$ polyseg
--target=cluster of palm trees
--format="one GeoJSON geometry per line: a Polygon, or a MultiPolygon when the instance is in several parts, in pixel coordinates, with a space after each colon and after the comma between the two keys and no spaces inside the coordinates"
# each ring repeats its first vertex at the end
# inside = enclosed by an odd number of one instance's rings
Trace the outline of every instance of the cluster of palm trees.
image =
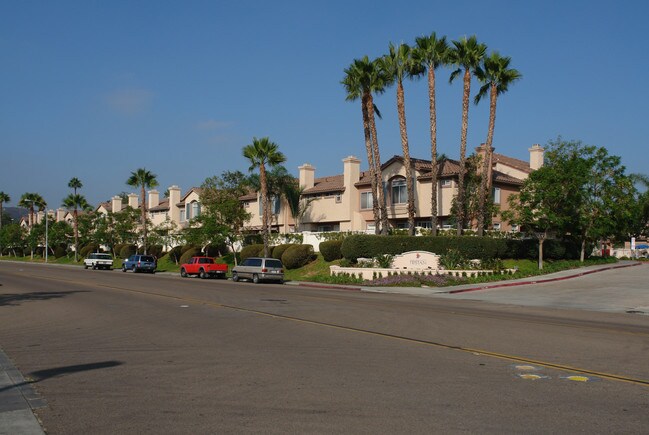
{"type": "MultiPolygon", "coordinates": [[[[371,180],[375,228],[376,234],[388,234],[386,203],[382,186],[381,161],[375,118],[380,115],[372,97],[385,92],[387,87],[396,84],[398,118],[406,176],[408,224],[409,234],[414,234],[414,217],[416,212],[414,202],[414,186],[407,131],[403,80],[419,77],[426,74],[428,78],[432,179],[433,187],[438,185],[437,125],[436,116],[436,71],[441,65],[455,68],[450,75],[449,82],[453,82],[459,75],[463,74],[462,112],[458,190],[456,201],[457,234],[461,235],[466,219],[465,203],[466,147],[469,107],[472,77],[476,77],[482,86],[473,101],[476,105],[488,93],[490,97],[490,116],[483,162],[479,196],[478,231],[480,236],[484,232],[486,203],[491,191],[492,144],[495,122],[497,97],[508,90],[511,84],[521,78],[521,73],[509,67],[511,59],[494,52],[487,55],[487,47],[473,36],[448,43],[445,37],[438,37],[434,31],[428,36],[416,37],[414,47],[404,43],[397,45],[389,44],[388,53],[373,60],[366,56],[354,60],[350,66],[344,70],[344,77],[341,82],[345,88],[348,101],[360,100],[365,144],[371,180]]],[[[437,224],[437,189],[432,188],[431,213],[432,234],[436,236],[437,224]]]]}

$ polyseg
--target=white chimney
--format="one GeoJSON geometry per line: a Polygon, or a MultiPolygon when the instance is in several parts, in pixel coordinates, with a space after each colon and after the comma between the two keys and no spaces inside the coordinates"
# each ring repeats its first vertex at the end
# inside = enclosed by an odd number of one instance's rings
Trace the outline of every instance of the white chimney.
{"type": "Polygon", "coordinates": [[[303,189],[308,189],[314,187],[315,173],[315,167],[307,163],[306,163],[299,167],[298,166],[299,172],[299,186],[305,188],[303,189]]]}
{"type": "Polygon", "coordinates": [[[175,185],[173,185],[168,188],[169,194],[169,218],[178,225],[180,222],[180,210],[177,205],[180,201],[180,197],[181,191],[179,187],[175,185]]]}
{"type": "Polygon", "coordinates": [[[132,194],[128,194],[128,206],[133,207],[131,208],[137,209],[138,207],[138,195],[131,193],[132,194]]]}
{"type": "Polygon", "coordinates": [[[528,149],[530,153],[530,167],[532,170],[536,170],[543,166],[544,160],[544,149],[539,144],[535,144],[530,148],[528,149]]]}
{"type": "Polygon", "coordinates": [[[115,196],[111,198],[111,209],[113,213],[116,213],[121,211],[122,207],[122,198],[119,196],[115,196]]]}
{"type": "Polygon", "coordinates": [[[156,190],[150,190],[148,193],[148,209],[150,209],[159,205],[159,192],[156,190]]]}
{"type": "Polygon", "coordinates": [[[56,222],[60,222],[64,220],[66,214],[66,210],[62,209],[63,208],[58,208],[56,211],[56,222]]]}

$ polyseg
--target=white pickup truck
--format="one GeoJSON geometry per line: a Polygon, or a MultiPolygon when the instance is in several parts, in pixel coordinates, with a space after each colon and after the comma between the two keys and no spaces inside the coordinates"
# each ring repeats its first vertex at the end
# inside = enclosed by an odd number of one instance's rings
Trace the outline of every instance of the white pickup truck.
{"type": "Polygon", "coordinates": [[[84,267],[86,270],[90,266],[93,270],[100,269],[112,269],[113,264],[113,260],[110,254],[102,253],[92,253],[88,255],[88,257],[84,259],[84,267]]]}

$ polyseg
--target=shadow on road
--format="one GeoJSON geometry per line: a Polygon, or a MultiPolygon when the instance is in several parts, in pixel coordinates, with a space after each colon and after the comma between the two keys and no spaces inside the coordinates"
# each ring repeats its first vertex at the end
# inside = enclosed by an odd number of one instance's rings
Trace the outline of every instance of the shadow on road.
{"type": "Polygon", "coordinates": [[[119,366],[124,362],[111,360],[112,361],[105,361],[93,363],[58,367],[31,372],[29,375],[34,378],[34,380],[21,382],[21,383],[10,385],[0,388],[0,393],[14,388],[18,388],[48,379],[62,375],[76,373],[85,371],[101,369],[119,366]]]}
{"type": "Polygon", "coordinates": [[[23,302],[37,301],[41,301],[65,297],[71,294],[77,293],[88,292],[83,290],[81,291],[71,291],[49,292],[36,292],[12,294],[0,294],[0,306],[16,306],[23,302]]]}

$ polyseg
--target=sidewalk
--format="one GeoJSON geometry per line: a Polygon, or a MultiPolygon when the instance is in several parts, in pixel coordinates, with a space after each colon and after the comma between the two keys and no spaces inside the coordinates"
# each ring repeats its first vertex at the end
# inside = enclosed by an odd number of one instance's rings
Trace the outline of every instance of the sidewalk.
{"type": "Polygon", "coordinates": [[[39,422],[35,416],[32,410],[46,406],[46,402],[38,395],[11,362],[1,348],[0,351],[0,435],[43,435],[44,432],[39,422]]]}

